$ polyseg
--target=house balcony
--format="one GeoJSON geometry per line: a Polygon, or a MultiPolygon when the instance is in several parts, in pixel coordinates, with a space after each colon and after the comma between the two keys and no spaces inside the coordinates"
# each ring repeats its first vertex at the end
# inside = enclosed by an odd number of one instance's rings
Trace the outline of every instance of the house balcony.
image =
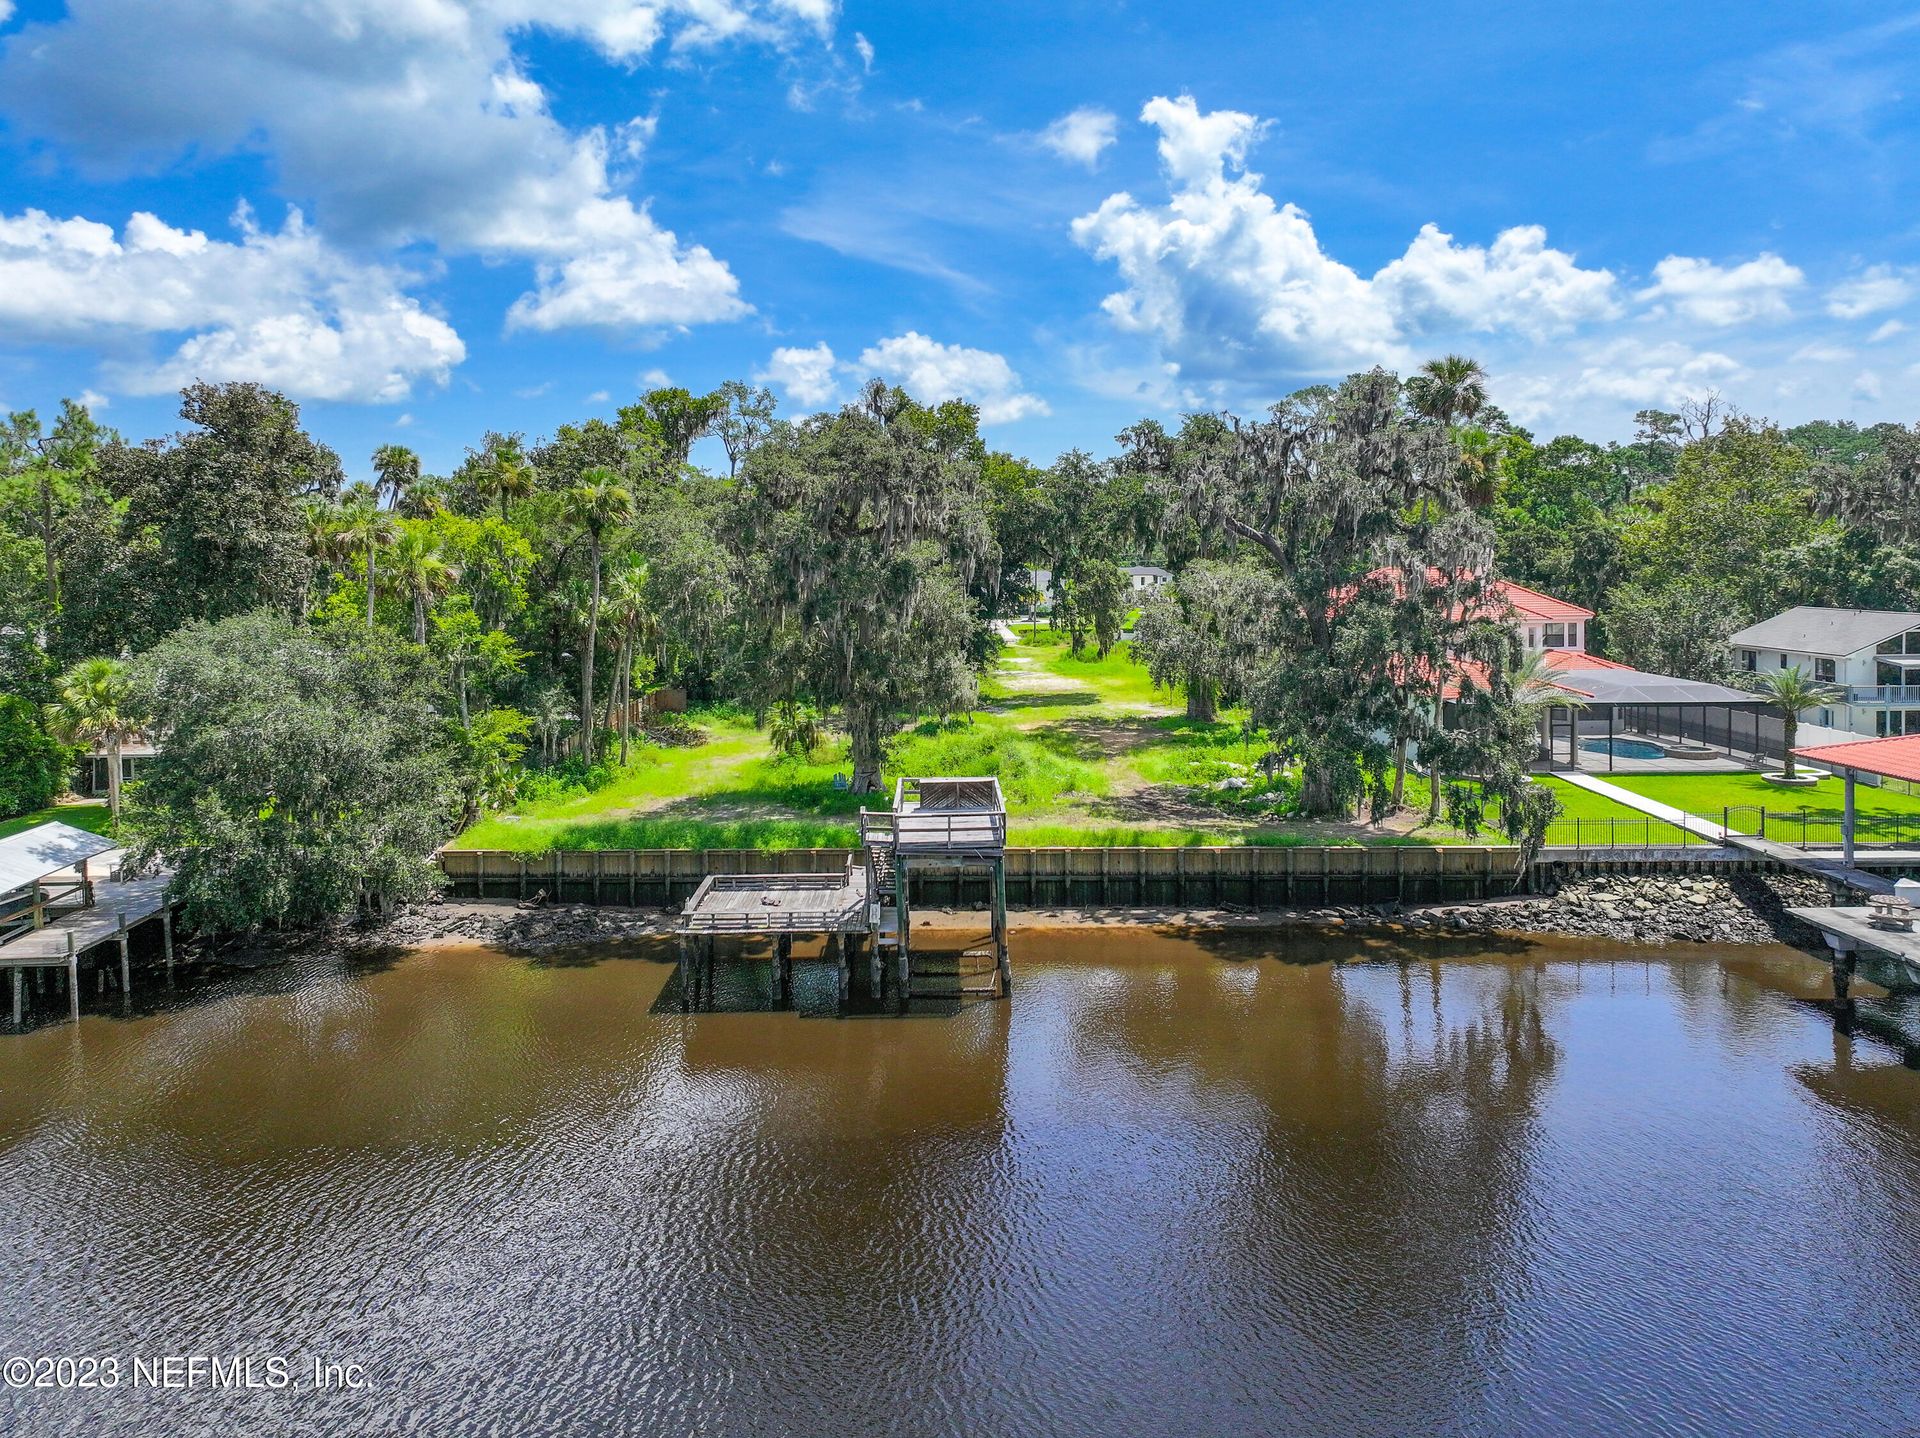
{"type": "Polygon", "coordinates": [[[1845,702],[1859,705],[1900,706],[1911,706],[1920,707],[1920,684],[1902,685],[1849,686],[1845,690],[1845,702]]]}

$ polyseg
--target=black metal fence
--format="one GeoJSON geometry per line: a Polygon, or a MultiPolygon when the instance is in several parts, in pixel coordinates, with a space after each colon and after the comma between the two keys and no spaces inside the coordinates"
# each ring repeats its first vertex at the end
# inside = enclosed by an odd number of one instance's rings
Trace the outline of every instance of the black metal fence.
{"type": "MultiPolygon", "coordinates": [[[[1786,809],[1746,805],[1728,807],[1722,814],[1722,823],[1735,832],[1762,836],[1773,841],[1803,848],[1839,847],[1843,843],[1842,820],[1830,810],[1786,809]]],[[[1920,847],[1920,814],[1857,815],[1855,823],[1855,844],[1884,847],[1920,847]]]]}
{"type": "Polygon", "coordinates": [[[1666,821],[1647,818],[1563,818],[1550,821],[1544,841],[1545,846],[1555,848],[1627,848],[1714,847],[1714,842],[1666,821]]]}

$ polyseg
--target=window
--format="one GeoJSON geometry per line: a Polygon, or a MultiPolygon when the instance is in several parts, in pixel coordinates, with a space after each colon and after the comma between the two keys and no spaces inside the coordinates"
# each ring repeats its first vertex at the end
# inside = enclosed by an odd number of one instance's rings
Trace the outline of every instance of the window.
{"type": "Polygon", "coordinates": [[[1908,631],[1904,638],[1904,652],[1908,655],[1920,655],[1920,630],[1908,631]]]}
{"type": "Polygon", "coordinates": [[[1903,636],[1897,635],[1877,643],[1875,653],[1880,654],[1900,654],[1904,652],[1903,636]]]}
{"type": "Polygon", "coordinates": [[[1779,661],[1778,666],[1781,670],[1785,670],[1791,667],[1788,655],[1783,653],[1778,656],[1779,661]]]}
{"type": "Polygon", "coordinates": [[[1876,713],[1876,735],[1883,737],[1911,734],[1920,735],[1920,710],[1889,710],[1876,713]]]}
{"type": "Polygon", "coordinates": [[[1743,650],[1742,655],[1743,667],[1748,672],[1757,672],[1757,652],[1752,650],[1743,650]]]}
{"type": "Polygon", "coordinates": [[[1543,646],[1549,649],[1563,648],[1568,647],[1567,626],[1561,623],[1548,623],[1543,626],[1543,646]]]}
{"type": "Polygon", "coordinates": [[[1836,660],[1829,658],[1815,658],[1814,663],[1814,678],[1817,682],[1832,683],[1836,678],[1836,660]]]}

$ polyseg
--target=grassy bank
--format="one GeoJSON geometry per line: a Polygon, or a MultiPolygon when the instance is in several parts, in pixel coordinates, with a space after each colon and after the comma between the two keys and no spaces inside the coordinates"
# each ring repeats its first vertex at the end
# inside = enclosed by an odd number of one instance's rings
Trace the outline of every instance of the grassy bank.
{"type": "MultiPolygon", "coordinates": [[[[1284,815],[1290,786],[1263,780],[1256,766],[1265,744],[1232,713],[1208,724],[1185,719],[1181,695],[1156,690],[1125,643],[1103,658],[1069,655],[1064,634],[1033,627],[1005,652],[982,686],[981,706],[968,715],[920,724],[895,739],[888,774],[994,774],[1008,801],[1011,842],[1025,846],[1186,846],[1210,844],[1288,845],[1465,842],[1458,833],[1293,820],[1284,815]]],[[[844,739],[829,740],[807,760],[774,756],[765,736],[738,714],[711,712],[692,716],[705,741],[690,747],[641,746],[610,781],[593,790],[544,799],[485,817],[455,840],[456,846],[534,853],[555,849],[848,847],[856,842],[859,798],[834,783],[852,772],[844,739]]],[[[1424,804],[1424,782],[1413,777],[1408,800],[1424,804]]],[[[885,796],[868,796],[868,807],[886,807],[885,796]]]]}
{"type": "Polygon", "coordinates": [[[94,833],[105,834],[109,828],[109,813],[105,803],[83,802],[53,806],[10,819],[0,820],[0,838],[5,838],[46,822],[58,822],[94,833]]]}

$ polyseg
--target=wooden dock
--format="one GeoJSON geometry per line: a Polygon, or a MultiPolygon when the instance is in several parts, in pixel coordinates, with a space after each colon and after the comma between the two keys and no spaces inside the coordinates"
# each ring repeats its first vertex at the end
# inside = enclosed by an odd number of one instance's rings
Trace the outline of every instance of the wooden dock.
{"type": "Polygon", "coordinates": [[[863,942],[867,949],[866,995],[877,1007],[888,988],[886,950],[894,956],[893,1001],[903,1014],[914,997],[953,1000],[1009,994],[1012,970],[1006,940],[1006,814],[997,780],[986,778],[929,778],[899,780],[891,811],[861,811],[862,847],[838,873],[709,874],[687,901],[678,925],[681,1005],[687,1011],[712,1004],[717,940],[725,936],[770,938],[776,1003],[783,1008],[792,1002],[792,944],[795,936],[820,935],[835,967],[839,1008],[845,1013],[854,971],[855,952],[863,942]],[[929,955],[916,963],[911,944],[910,870],[929,867],[988,873],[993,891],[992,947],[944,959],[929,955]]]}
{"type": "MultiPolygon", "coordinates": [[[[172,913],[168,898],[169,872],[133,879],[88,879],[77,873],[71,882],[59,870],[51,877],[55,888],[77,883],[84,887],[92,899],[88,906],[53,915],[38,928],[29,928],[0,943],[0,968],[9,971],[13,1022],[17,1029],[24,1016],[28,972],[45,969],[66,972],[70,1018],[79,1017],[79,963],[83,954],[110,942],[118,944],[121,994],[130,992],[130,933],[141,924],[157,917],[161,922],[166,963],[173,963],[172,913]]],[[[109,850],[94,857],[94,862],[111,874],[118,873],[125,851],[109,850]]]]}

